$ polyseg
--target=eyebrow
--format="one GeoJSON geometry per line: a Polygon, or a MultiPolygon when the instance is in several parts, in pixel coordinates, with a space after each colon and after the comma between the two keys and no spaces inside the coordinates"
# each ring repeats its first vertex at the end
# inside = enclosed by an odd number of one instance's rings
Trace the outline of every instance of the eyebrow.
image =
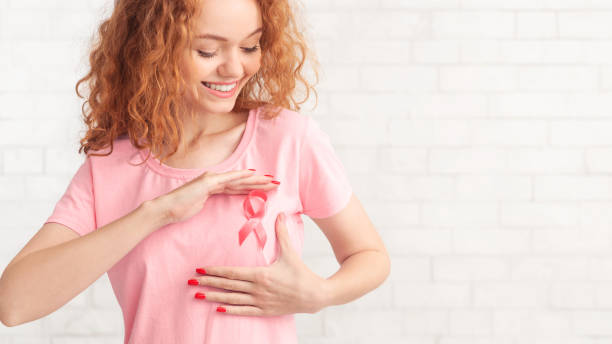
{"type": "MultiPolygon", "coordinates": [[[[211,34],[203,34],[205,35],[201,35],[197,36],[197,38],[202,39],[211,39],[226,42],[228,41],[228,39],[217,35],[211,34]]],[[[262,31],[262,27],[260,27],[246,37],[245,39],[250,37],[262,31]]]]}

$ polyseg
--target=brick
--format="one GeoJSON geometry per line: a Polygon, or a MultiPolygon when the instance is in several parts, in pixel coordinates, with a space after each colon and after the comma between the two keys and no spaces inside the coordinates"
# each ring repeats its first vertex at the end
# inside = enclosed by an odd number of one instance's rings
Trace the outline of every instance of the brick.
{"type": "Polygon", "coordinates": [[[571,120],[558,120],[550,122],[550,143],[554,146],[581,146],[590,145],[599,146],[612,144],[612,135],[608,135],[612,129],[612,121],[602,120],[589,120],[585,119],[581,120],[573,119],[571,120]]]}
{"type": "Polygon", "coordinates": [[[401,281],[429,281],[433,275],[431,273],[432,269],[429,257],[394,257],[392,263],[392,268],[388,279],[392,282],[401,281]]]}
{"type": "Polygon", "coordinates": [[[333,336],[352,337],[352,338],[375,334],[386,335],[400,335],[401,329],[398,325],[401,321],[402,313],[397,310],[372,310],[368,312],[348,312],[343,309],[335,308],[329,308],[325,310],[324,326],[326,334],[333,336]],[[345,332],[346,327],[352,329],[350,333],[345,332]]]}
{"type": "Polygon", "coordinates": [[[509,279],[510,275],[509,265],[500,257],[446,257],[442,256],[432,258],[433,272],[433,280],[438,281],[491,281],[509,279]]]}
{"type": "Polygon", "coordinates": [[[498,213],[498,206],[489,202],[481,203],[455,203],[429,202],[423,204],[422,209],[423,218],[422,223],[427,226],[444,227],[450,228],[457,225],[464,226],[478,227],[495,225],[499,222],[498,213]]]}
{"type": "Polygon", "coordinates": [[[41,149],[33,148],[18,148],[14,149],[5,149],[3,156],[4,174],[8,175],[15,174],[38,174],[42,172],[43,166],[43,153],[41,149]]]}
{"type": "Polygon", "coordinates": [[[551,306],[557,308],[593,308],[595,305],[595,287],[592,283],[584,282],[582,283],[555,283],[551,285],[551,306]]]}
{"type": "Polygon", "coordinates": [[[399,148],[401,147],[387,148],[382,147],[379,151],[380,157],[380,163],[373,164],[378,171],[392,172],[396,172],[410,174],[414,173],[423,174],[427,173],[428,161],[428,155],[426,150],[421,148],[399,148]]]}
{"type": "MultiPolygon", "coordinates": [[[[408,309],[404,311],[404,319],[402,329],[403,327],[405,333],[412,335],[420,334],[421,335],[435,335],[441,333],[448,333],[450,320],[449,319],[449,313],[447,310],[431,309],[420,309],[416,310],[412,309],[408,309]]],[[[414,343],[422,343],[421,341],[417,341],[414,343]]]]}
{"type": "Polygon", "coordinates": [[[593,254],[598,253],[602,254],[610,250],[609,235],[607,231],[598,229],[593,230],[587,229],[580,230],[574,229],[537,229],[533,231],[533,252],[540,254],[593,254]]]}
{"type": "Polygon", "coordinates": [[[518,12],[516,15],[516,22],[517,38],[552,38],[558,36],[557,27],[556,13],[550,12],[518,12]]]}
{"type": "Polygon", "coordinates": [[[428,146],[450,146],[467,145],[470,141],[470,127],[468,121],[456,120],[415,119],[413,120],[391,119],[389,122],[389,141],[398,144],[420,147],[428,146]]]}
{"type": "Polygon", "coordinates": [[[438,71],[432,67],[410,66],[400,67],[382,66],[366,66],[361,69],[361,90],[392,91],[416,91],[421,92],[426,91],[437,90],[438,71]]]}
{"type": "Polygon", "coordinates": [[[612,199],[611,178],[602,176],[536,176],[534,182],[534,199],[537,201],[587,201],[591,200],[593,201],[608,200],[612,199]]]}
{"type": "Polygon", "coordinates": [[[590,263],[588,258],[572,256],[525,256],[512,259],[511,264],[511,280],[522,281],[546,282],[551,281],[583,281],[588,279],[588,274],[590,263]]]}
{"type": "Polygon", "coordinates": [[[530,178],[525,176],[508,176],[492,175],[470,176],[457,176],[456,196],[456,200],[467,201],[502,200],[529,200],[532,196],[532,182],[530,178]]]}
{"type": "Polygon", "coordinates": [[[444,91],[512,91],[517,90],[519,83],[519,71],[516,67],[508,66],[450,66],[446,67],[440,67],[440,89],[444,91]]]}
{"type": "Polygon", "coordinates": [[[410,229],[394,230],[382,230],[380,234],[391,256],[409,255],[428,254],[426,255],[437,254],[450,254],[452,244],[449,230],[434,230],[410,229]]]}
{"type": "Polygon", "coordinates": [[[544,307],[547,303],[547,286],[541,284],[518,281],[516,282],[489,283],[474,286],[473,291],[474,306],[480,308],[509,308],[544,307]]]}
{"type": "Polygon", "coordinates": [[[528,93],[524,92],[514,93],[499,93],[490,95],[490,109],[491,117],[498,118],[528,118],[533,119],[542,118],[561,117],[569,115],[568,103],[571,96],[561,93],[528,93]]]}
{"type": "Polygon", "coordinates": [[[418,308],[423,307],[432,310],[442,308],[451,308],[464,307],[468,305],[470,298],[470,288],[468,284],[464,283],[450,283],[408,282],[397,282],[395,292],[396,304],[401,307],[418,308]]]}
{"type": "Polygon", "coordinates": [[[576,310],[572,311],[574,335],[596,336],[603,335],[608,336],[612,335],[612,330],[609,325],[612,320],[612,312],[605,310],[576,310]]]}
{"type": "Polygon", "coordinates": [[[559,29],[559,36],[562,38],[589,38],[604,39],[612,37],[612,28],[609,24],[612,19],[612,11],[574,11],[572,12],[562,12],[558,13],[559,29]]]}
{"type": "MultiPolygon", "coordinates": [[[[494,311],[494,332],[501,337],[503,335],[519,336],[519,338],[531,338],[540,334],[553,334],[562,338],[567,338],[572,335],[571,320],[572,322],[571,312],[555,309],[556,310],[535,309],[531,310],[511,309],[500,309],[494,311]]],[[[559,339],[553,337],[549,338],[554,342],[559,342],[559,339]]],[[[538,343],[546,343],[544,342],[538,341],[538,343]]]]}
{"type": "Polygon", "coordinates": [[[536,67],[522,67],[519,71],[519,86],[520,90],[538,91],[591,91],[598,89],[598,72],[596,67],[586,66],[565,66],[561,67],[551,66],[541,66],[536,67]]]}
{"type": "Polygon", "coordinates": [[[450,323],[449,334],[454,335],[472,335],[476,336],[481,335],[491,335],[492,333],[493,322],[490,310],[457,309],[449,312],[450,323]]]}
{"type": "Polygon", "coordinates": [[[514,15],[508,12],[494,11],[477,11],[461,12],[445,11],[443,12],[434,12],[432,18],[432,23],[433,37],[438,38],[511,38],[514,34],[514,15]]]}
{"type": "Polygon", "coordinates": [[[464,228],[455,230],[452,240],[453,242],[453,252],[456,254],[493,254],[497,255],[516,254],[524,254],[530,251],[530,233],[525,230],[506,230],[484,229],[474,229],[464,228]]]}
{"type": "Polygon", "coordinates": [[[422,9],[426,10],[433,9],[456,9],[460,8],[461,4],[461,0],[380,0],[381,4],[381,8],[386,9],[422,9]]]}
{"type": "Polygon", "coordinates": [[[446,41],[418,41],[413,44],[413,54],[414,62],[419,63],[434,63],[438,64],[449,63],[458,63],[460,60],[460,49],[461,45],[459,41],[446,41]]]}
{"type": "Polygon", "coordinates": [[[500,221],[503,226],[516,227],[576,227],[581,222],[581,211],[575,204],[569,203],[547,202],[530,203],[516,202],[503,202],[500,207],[500,221]]]}

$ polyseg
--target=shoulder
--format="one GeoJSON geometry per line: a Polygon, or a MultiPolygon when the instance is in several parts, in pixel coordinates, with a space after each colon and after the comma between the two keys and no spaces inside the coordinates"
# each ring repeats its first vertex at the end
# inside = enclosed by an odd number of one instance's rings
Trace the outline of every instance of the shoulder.
{"type": "Polygon", "coordinates": [[[307,127],[312,119],[308,116],[286,108],[281,108],[281,109],[277,117],[267,119],[261,115],[258,119],[258,126],[260,131],[267,137],[280,137],[295,141],[301,141],[307,127]]]}
{"type": "Polygon", "coordinates": [[[298,112],[285,108],[281,107],[279,113],[275,118],[267,119],[261,114],[262,110],[259,110],[260,114],[259,120],[262,125],[266,125],[278,129],[298,130],[303,129],[309,117],[298,112]]]}
{"type": "Polygon", "coordinates": [[[104,148],[96,150],[89,150],[87,157],[94,165],[100,166],[119,165],[123,162],[130,159],[130,158],[137,150],[132,145],[128,136],[126,135],[122,135],[115,139],[112,144],[112,150],[110,145],[104,148]],[[100,154],[98,155],[90,155],[92,154],[100,154]]]}

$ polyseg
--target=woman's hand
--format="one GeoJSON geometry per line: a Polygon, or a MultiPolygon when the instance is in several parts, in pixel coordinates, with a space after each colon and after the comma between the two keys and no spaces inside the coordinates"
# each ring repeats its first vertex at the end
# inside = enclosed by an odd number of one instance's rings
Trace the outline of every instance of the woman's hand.
{"type": "Polygon", "coordinates": [[[276,261],[269,266],[249,267],[236,267],[206,266],[197,268],[198,273],[203,268],[206,274],[188,282],[193,285],[195,279],[199,284],[227,290],[230,292],[196,292],[196,298],[202,298],[206,301],[220,303],[217,311],[237,315],[260,316],[274,316],[297,313],[316,313],[325,306],[325,292],[326,280],[313,272],[303,263],[301,259],[291,246],[285,221],[280,215],[276,218],[275,229],[280,248],[280,252],[276,261]]]}
{"type": "Polygon", "coordinates": [[[165,224],[183,221],[189,219],[202,210],[205,203],[209,196],[221,193],[234,195],[239,194],[247,194],[254,189],[260,189],[266,191],[276,188],[279,184],[271,183],[274,178],[253,175],[254,171],[250,170],[235,170],[227,172],[219,173],[208,171],[175,189],[170,192],[159,197],[157,199],[163,206],[165,217],[165,224]]]}

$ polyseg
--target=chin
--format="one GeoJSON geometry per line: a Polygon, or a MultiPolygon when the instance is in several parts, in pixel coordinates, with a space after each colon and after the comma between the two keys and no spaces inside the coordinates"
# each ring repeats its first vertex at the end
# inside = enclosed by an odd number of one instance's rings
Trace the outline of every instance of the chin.
{"type": "Polygon", "coordinates": [[[212,113],[224,113],[231,112],[235,106],[235,101],[231,101],[233,102],[227,102],[224,104],[212,104],[209,102],[205,103],[207,104],[202,104],[202,109],[212,113]]]}

